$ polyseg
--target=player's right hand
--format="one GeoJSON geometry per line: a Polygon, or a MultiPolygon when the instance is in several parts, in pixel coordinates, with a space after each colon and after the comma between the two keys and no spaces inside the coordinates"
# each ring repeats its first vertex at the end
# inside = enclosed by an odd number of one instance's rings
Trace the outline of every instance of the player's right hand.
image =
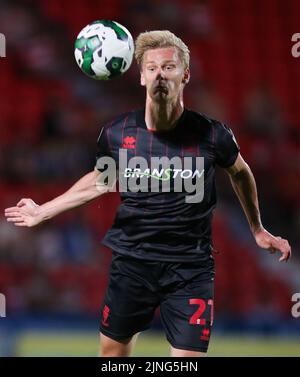
{"type": "Polygon", "coordinates": [[[257,245],[262,248],[267,249],[273,254],[277,251],[281,252],[282,255],[279,259],[280,262],[283,261],[287,262],[291,256],[292,250],[291,252],[291,247],[288,241],[279,236],[275,236],[270,233],[266,230],[266,229],[262,228],[257,231],[256,231],[254,235],[257,245]]]}
{"type": "Polygon", "coordinates": [[[17,226],[24,226],[31,227],[36,225],[42,222],[42,218],[40,214],[39,207],[41,207],[31,199],[27,198],[22,198],[17,204],[17,206],[8,208],[5,209],[5,216],[8,222],[12,222],[17,226]]]}

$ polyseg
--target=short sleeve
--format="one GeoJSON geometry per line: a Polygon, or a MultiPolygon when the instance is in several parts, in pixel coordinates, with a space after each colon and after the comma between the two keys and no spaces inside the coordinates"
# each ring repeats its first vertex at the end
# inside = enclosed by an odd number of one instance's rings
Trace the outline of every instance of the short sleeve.
{"type": "Polygon", "coordinates": [[[236,140],[232,131],[229,127],[219,122],[216,126],[215,148],[216,154],[216,162],[219,166],[223,168],[227,168],[233,165],[237,158],[240,150],[240,148],[236,140]]]}
{"type": "Polygon", "coordinates": [[[99,168],[100,164],[98,162],[101,157],[106,157],[110,156],[109,149],[109,147],[107,137],[107,132],[106,127],[102,127],[102,128],[100,131],[99,138],[98,136],[97,143],[96,162],[96,166],[94,167],[101,171],[103,171],[104,170],[99,168]]]}

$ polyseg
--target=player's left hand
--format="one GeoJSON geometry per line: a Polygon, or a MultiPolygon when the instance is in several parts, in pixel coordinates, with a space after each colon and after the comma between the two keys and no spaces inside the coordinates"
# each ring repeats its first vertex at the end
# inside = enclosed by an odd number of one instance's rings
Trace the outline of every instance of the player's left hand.
{"type": "Polygon", "coordinates": [[[286,261],[286,263],[291,256],[291,247],[288,241],[278,236],[274,236],[264,229],[260,229],[254,233],[254,235],[257,245],[262,248],[269,250],[272,254],[276,252],[276,251],[280,251],[282,255],[279,259],[279,261],[286,261]]]}

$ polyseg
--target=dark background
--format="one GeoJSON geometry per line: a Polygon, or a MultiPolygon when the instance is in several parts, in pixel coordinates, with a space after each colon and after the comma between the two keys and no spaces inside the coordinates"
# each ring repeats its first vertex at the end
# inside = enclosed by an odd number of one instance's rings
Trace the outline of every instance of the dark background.
{"type": "MultiPolygon", "coordinates": [[[[292,294],[300,291],[299,258],[300,200],[300,59],[292,56],[292,35],[300,31],[299,3],[295,0],[233,0],[195,1],[75,0],[71,1],[45,0],[0,1],[0,32],[6,36],[6,57],[0,60],[0,208],[12,207],[23,197],[28,197],[40,204],[62,193],[83,175],[94,168],[97,137],[102,125],[119,114],[144,105],[145,91],[139,84],[139,73],[135,62],[124,76],[109,82],[96,82],[84,75],[77,66],[73,54],[73,45],[79,31],[87,24],[97,19],[112,19],[126,26],[135,38],[144,30],[169,29],[180,37],[191,49],[191,80],[185,91],[185,106],[225,122],[232,128],[241,148],[241,153],[252,169],[256,178],[264,226],[272,233],[287,238],[292,246],[293,258],[288,264],[278,263],[279,254],[270,256],[268,252],[257,248],[241,209],[225,174],[218,171],[219,204],[214,221],[214,242],[219,253],[215,255],[217,267],[216,288],[216,331],[222,333],[254,333],[260,336],[300,336],[300,319],[291,317],[292,294]]],[[[36,329],[41,325],[60,330],[71,324],[76,328],[84,327],[96,333],[100,306],[106,285],[111,252],[99,243],[113,220],[119,199],[117,194],[109,194],[90,204],[62,215],[35,228],[16,228],[0,216],[0,292],[6,295],[7,318],[0,318],[0,355],[22,354],[17,347],[25,329],[36,329]]],[[[158,312],[153,328],[160,328],[158,312]]]]}

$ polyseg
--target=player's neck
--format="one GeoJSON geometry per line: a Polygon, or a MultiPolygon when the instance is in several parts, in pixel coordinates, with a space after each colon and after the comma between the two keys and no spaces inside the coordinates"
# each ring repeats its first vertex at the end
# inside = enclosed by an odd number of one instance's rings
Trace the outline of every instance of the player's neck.
{"type": "Polygon", "coordinates": [[[159,103],[152,101],[148,100],[146,101],[145,118],[146,125],[149,130],[154,131],[167,131],[173,129],[176,124],[176,122],[182,114],[184,110],[184,106],[183,101],[178,99],[177,103],[159,103]]]}

